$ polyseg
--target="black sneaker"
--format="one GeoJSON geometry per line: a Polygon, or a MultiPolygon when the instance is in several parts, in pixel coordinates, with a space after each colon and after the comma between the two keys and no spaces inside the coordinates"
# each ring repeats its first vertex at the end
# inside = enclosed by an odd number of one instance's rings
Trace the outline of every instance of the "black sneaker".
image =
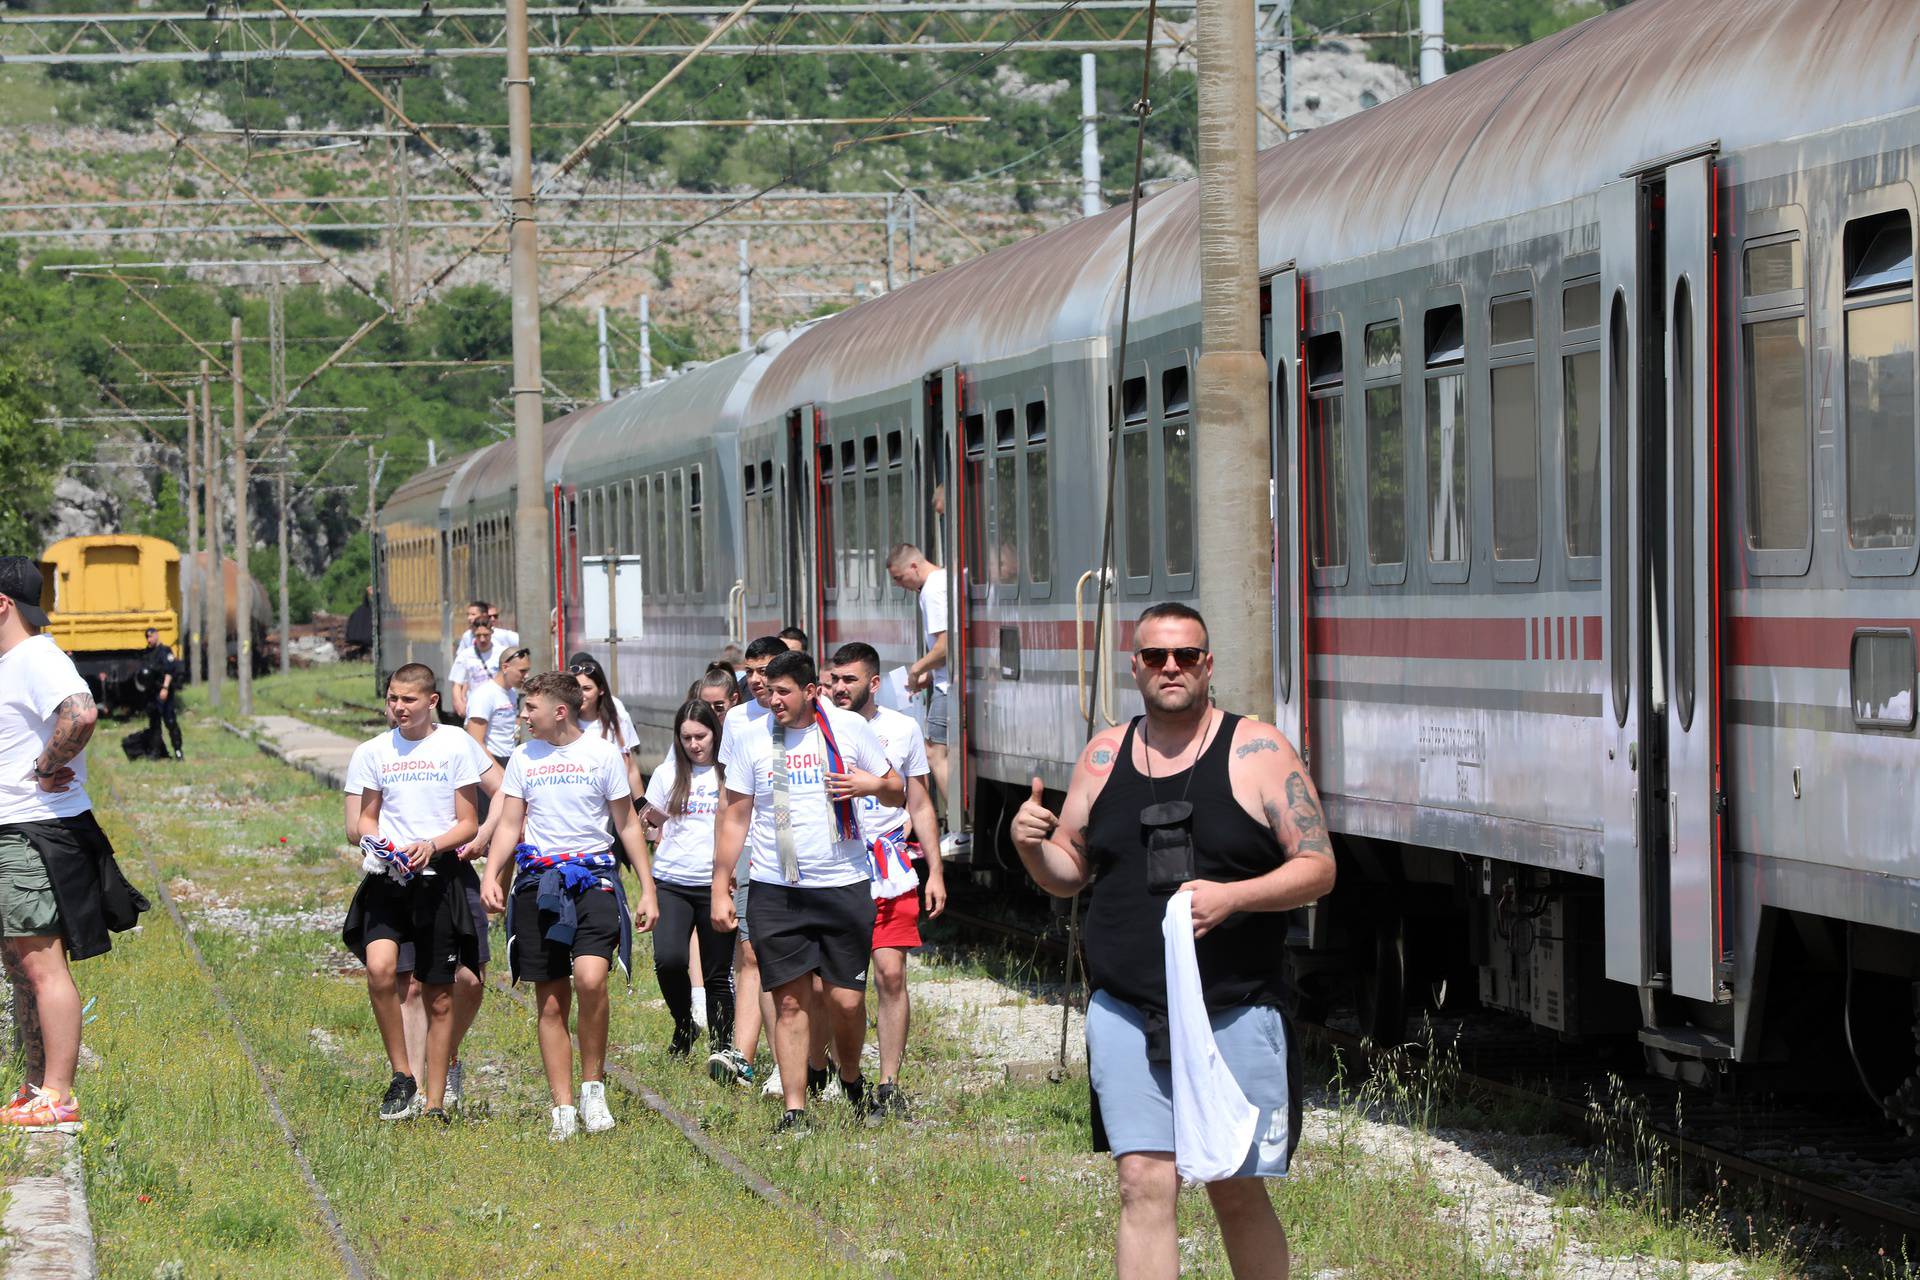
{"type": "Polygon", "coordinates": [[[436,1122],[443,1126],[450,1125],[450,1118],[447,1112],[441,1108],[426,1109],[421,1115],[424,1120],[436,1122]]]}
{"type": "Polygon", "coordinates": [[[385,1122],[410,1118],[414,1113],[419,1091],[414,1078],[401,1072],[394,1072],[379,1109],[379,1118],[385,1122]]]}
{"type": "Polygon", "coordinates": [[[805,1109],[791,1109],[784,1112],[783,1116],[776,1124],[774,1134],[805,1133],[812,1129],[805,1109]]]}
{"type": "Polygon", "coordinates": [[[839,1081],[843,1095],[851,1109],[857,1114],[864,1112],[864,1103],[866,1084],[863,1074],[850,1081],[843,1079],[839,1081]]]}
{"type": "Polygon", "coordinates": [[[908,1110],[904,1095],[895,1083],[889,1082],[876,1085],[866,1111],[868,1115],[877,1118],[905,1118],[908,1110]]]}
{"type": "Polygon", "coordinates": [[[689,1057],[697,1040],[697,1029],[690,1023],[683,1027],[676,1027],[667,1050],[670,1057],[684,1059],[689,1057]]]}

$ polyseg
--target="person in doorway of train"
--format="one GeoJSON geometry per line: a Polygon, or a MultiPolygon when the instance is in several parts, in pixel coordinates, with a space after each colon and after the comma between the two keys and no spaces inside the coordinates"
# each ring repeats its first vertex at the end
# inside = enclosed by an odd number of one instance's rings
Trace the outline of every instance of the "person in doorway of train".
{"type": "Polygon", "coordinates": [[[520,690],[530,671],[530,652],[524,647],[503,655],[495,673],[477,685],[470,696],[464,716],[465,729],[486,751],[503,769],[514,749],[519,715],[520,690]]]}
{"type": "Polygon", "coordinates": [[[503,782],[483,898],[490,912],[505,912],[512,980],[535,983],[539,1043],[552,1101],[550,1139],[571,1139],[583,1125],[589,1134],[615,1127],[603,1088],[609,1017],[608,975],[615,957],[630,972],[632,932],[652,930],[658,915],[657,897],[640,822],[619,753],[605,740],[583,734],[578,723],[582,700],[576,678],[565,672],[546,672],[527,681],[520,711],[532,739],[513,753],[503,782]],[[630,919],[614,846],[616,838],[638,880],[638,897],[630,919]],[[577,999],[581,1078],[576,1109],[568,1007],[577,999]]]}
{"type": "Polygon", "coordinates": [[[148,732],[156,748],[162,740],[161,733],[164,724],[173,761],[183,760],[181,731],[177,717],[177,678],[180,673],[180,666],[171,648],[161,642],[159,629],[150,627],[145,630],[146,647],[141,660],[141,674],[148,697],[148,732]]]}
{"type": "Polygon", "coordinates": [[[812,657],[793,651],[774,658],[764,670],[769,715],[724,729],[720,760],[725,779],[716,829],[712,899],[713,925],[723,932],[736,926],[731,887],[744,848],[749,851],[748,877],[754,885],[746,909],[763,982],[774,994],[776,1017],[773,1040],[786,1108],[777,1131],[804,1128],[815,975],[821,980],[844,1095],[855,1108],[863,1106],[865,1083],[858,1070],[865,1031],[865,990],[875,917],[868,860],[850,787],[829,775],[872,774],[874,793],[886,804],[904,804],[905,785],[863,717],[823,702],[812,657]]]}
{"type": "Polygon", "coordinates": [[[504,654],[513,650],[503,649],[490,624],[481,617],[463,638],[463,647],[457,651],[448,675],[449,692],[454,715],[464,723],[472,693],[498,672],[504,654]]]}
{"type": "Polygon", "coordinates": [[[385,703],[394,728],[360,745],[351,758],[344,781],[348,840],[363,848],[365,875],[350,904],[342,931],[343,944],[366,966],[369,997],[393,1073],[377,1113],[382,1120],[406,1119],[420,1111],[445,1123],[447,1078],[454,1053],[455,985],[464,970],[470,982],[483,966],[484,918],[477,929],[468,894],[478,892],[477,875],[457,851],[468,847],[478,829],[478,787],[484,764],[471,739],[457,728],[438,724],[438,694],[432,669],[410,662],[389,679],[385,703]],[[406,987],[417,981],[427,1019],[423,1063],[415,1064],[407,1046],[402,1006],[406,987]]]}
{"type": "Polygon", "coordinates": [[[704,701],[689,700],[674,714],[672,750],[648,781],[643,817],[662,832],[655,851],[653,868],[663,917],[654,934],[655,975],[674,1023],[669,1055],[689,1057],[698,1038],[689,965],[695,960],[690,943],[697,935],[710,1045],[709,1076],[720,1082],[736,1077],[742,1067],[732,1043],[733,995],[730,966],[735,944],[734,934],[715,929],[712,918],[714,825],[723,774],[716,762],[722,736],[721,721],[704,701]]]}
{"type": "Polygon", "coordinates": [[[1283,1176],[1299,1134],[1300,1077],[1281,1006],[1284,995],[1279,913],[1313,902],[1333,889],[1336,867],[1316,789],[1293,748],[1273,727],[1214,708],[1208,698],[1213,662],[1204,620],[1185,604],[1157,604],[1137,620],[1132,669],[1146,715],[1095,736],[1078,759],[1060,815],[1045,807],[1040,778],[1012,821],[1012,839],[1028,871],[1045,891],[1065,898],[1092,886],[1083,937],[1091,997],[1086,1027],[1096,1149],[1113,1152],[1121,1191],[1116,1273],[1123,1278],[1172,1277],[1178,1273],[1176,1140],[1184,1151],[1199,1134],[1176,1135],[1163,924],[1172,894],[1189,890],[1200,989],[1220,1058],[1259,1115],[1239,1172],[1207,1187],[1236,1277],[1286,1277],[1286,1238],[1262,1179],[1283,1176]]]}
{"type": "Polygon", "coordinates": [[[81,1043],[83,1009],[68,963],[110,951],[110,932],[132,928],[149,904],[124,878],[87,797],[85,749],[98,719],[94,696],[70,658],[42,630],[49,620],[40,607],[42,576],[31,559],[0,556],[0,937],[16,995],[24,988],[31,998],[13,1012],[26,1054],[26,1081],[0,1111],[0,1125],[75,1133],[82,1125],[73,1087],[81,1043]]]}
{"type": "Polygon", "coordinates": [[[845,774],[845,791],[857,799],[862,835],[874,864],[871,893],[876,903],[876,920],[872,943],[874,976],[879,998],[878,1020],[880,1075],[871,1104],[875,1115],[905,1115],[906,1105],[897,1083],[911,1017],[906,975],[906,952],[921,945],[919,925],[923,889],[927,919],[936,918],[945,908],[946,892],[939,848],[937,819],[926,783],[929,770],[922,733],[913,717],[880,705],[876,699],[881,679],[880,658],[873,646],[853,641],[835,651],[827,679],[834,704],[862,716],[879,739],[891,765],[905,780],[905,808],[882,803],[872,774],[845,774]],[[924,886],[912,862],[922,855],[927,865],[924,886]]]}
{"type": "Polygon", "coordinates": [[[937,801],[946,779],[949,735],[948,618],[948,576],[945,569],[927,559],[918,547],[904,542],[894,547],[887,560],[888,575],[898,588],[918,594],[919,617],[927,651],[907,669],[908,690],[929,692],[925,734],[930,774],[937,801]]]}

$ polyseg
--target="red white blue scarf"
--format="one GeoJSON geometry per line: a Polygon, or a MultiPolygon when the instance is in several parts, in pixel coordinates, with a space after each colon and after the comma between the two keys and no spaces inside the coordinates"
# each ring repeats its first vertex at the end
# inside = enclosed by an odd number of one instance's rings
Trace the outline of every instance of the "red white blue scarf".
{"type": "MultiPolygon", "coordinates": [[[[816,720],[826,750],[829,772],[837,774],[846,772],[841,753],[827,714],[825,703],[816,698],[814,705],[816,720]]],[[[851,798],[830,801],[835,817],[836,839],[841,841],[861,839],[854,802],[851,798]]]]}

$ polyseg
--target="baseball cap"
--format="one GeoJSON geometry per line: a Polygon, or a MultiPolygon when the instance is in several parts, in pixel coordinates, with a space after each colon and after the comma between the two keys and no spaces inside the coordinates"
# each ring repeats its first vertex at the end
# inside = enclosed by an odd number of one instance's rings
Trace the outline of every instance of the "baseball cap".
{"type": "Polygon", "coordinates": [[[12,599],[26,621],[37,629],[48,626],[48,617],[39,605],[43,585],[41,573],[35,563],[26,557],[8,556],[0,558],[0,594],[12,599]]]}

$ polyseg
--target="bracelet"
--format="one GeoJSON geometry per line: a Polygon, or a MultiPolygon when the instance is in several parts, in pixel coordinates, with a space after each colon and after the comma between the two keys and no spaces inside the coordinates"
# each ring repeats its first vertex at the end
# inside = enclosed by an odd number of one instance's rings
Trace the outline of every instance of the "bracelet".
{"type": "Polygon", "coordinates": [[[42,770],[37,760],[34,765],[33,770],[35,777],[43,780],[55,776],[59,771],[62,766],[56,765],[46,770],[42,770]]]}

